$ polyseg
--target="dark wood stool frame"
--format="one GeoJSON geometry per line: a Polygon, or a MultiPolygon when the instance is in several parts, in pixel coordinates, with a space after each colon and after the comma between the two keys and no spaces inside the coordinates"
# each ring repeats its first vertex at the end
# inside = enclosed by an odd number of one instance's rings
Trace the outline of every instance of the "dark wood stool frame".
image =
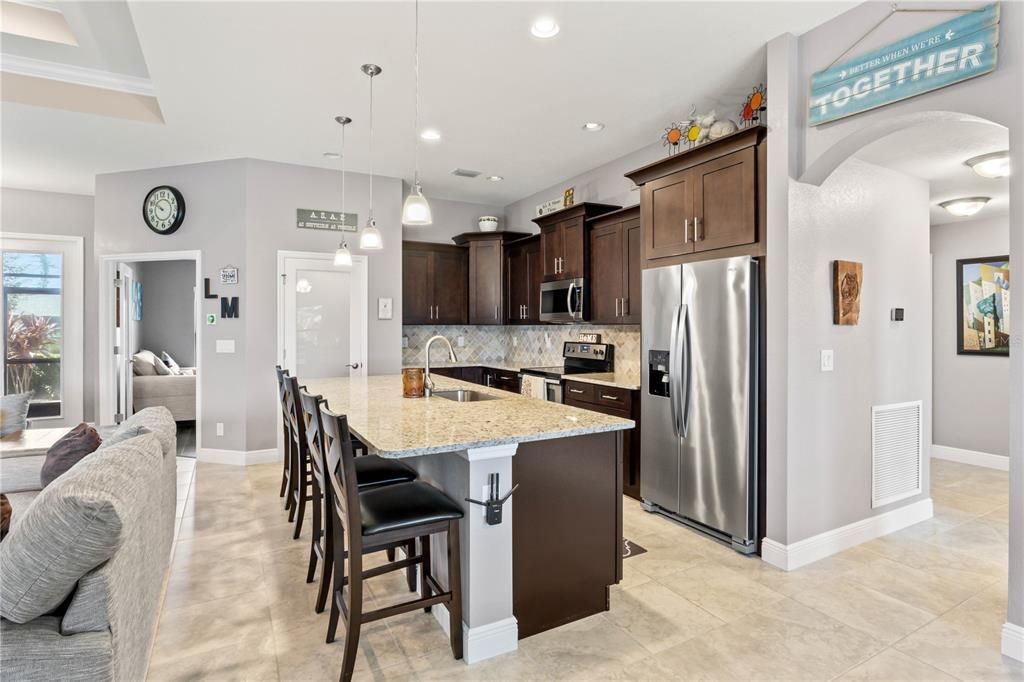
{"type": "Polygon", "coordinates": [[[325,473],[330,487],[334,556],[334,579],[327,642],[334,642],[339,617],[343,617],[347,628],[340,681],[348,682],[352,679],[362,624],[420,609],[429,610],[435,604],[448,604],[450,640],[454,658],[461,659],[463,655],[462,608],[459,533],[460,519],[444,520],[368,536],[362,535],[362,520],[352,446],[346,417],[322,408],[321,413],[326,461],[325,473]],[[414,565],[420,566],[422,596],[416,599],[367,612],[363,611],[363,580],[414,565]],[[430,534],[447,533],[449,591],[445,591],[431,573],[429,544],[430,534]],[[404,543],[419,540],[420,553],[402,560],[363,570],[363,554],[404,543]],[[348,558],[348,572],[344,567],[348,558]]]}
{"type": "Polygon", "coordinates": [[[285,389],[285,406],[288,430],[288,437],[291,451],[289,473],[291,483],[289,491],[291,506],[289,513],[289,522],[294,518],[296,522],[293,538],[298,539],[300,536],[305,514],[306,503],[318,497],[311,490],[313,483],[310,468],[310,461],[307,440],[301,410],[299,393],[301,388],[296,377],[289,376],[284,379],[285,389]]]}
{"type": "Polygon", "coordinates": [[[290,510],[292,505],[293,497],[291,493],[291,439],[289,435],[289,426],[287,414],[286,399],[287,388],[285,382],[289,372],[277,364],[276,370],[279,392],[279,401],[281,409],[283,441],[283,460],[282,479],[279,497],[285,497],[285,509],[290,510]]]}

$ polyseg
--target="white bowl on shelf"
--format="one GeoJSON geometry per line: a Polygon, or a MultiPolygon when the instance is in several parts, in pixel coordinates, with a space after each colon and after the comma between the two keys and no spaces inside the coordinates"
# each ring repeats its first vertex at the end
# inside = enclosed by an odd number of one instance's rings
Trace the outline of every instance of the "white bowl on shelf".
{"type": "Polygon", "coordinates": [[[493,232],[497,230],[498,226],[498,218],[494,216],[483,216],[478,219],[478,225],[481,232],[493,232]]]}

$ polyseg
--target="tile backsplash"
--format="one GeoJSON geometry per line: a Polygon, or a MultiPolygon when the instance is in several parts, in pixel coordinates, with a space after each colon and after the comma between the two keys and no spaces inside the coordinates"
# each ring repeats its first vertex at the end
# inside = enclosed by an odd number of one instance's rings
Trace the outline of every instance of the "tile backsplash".
{"type": "MultiPolygon", "coordinates": [[[[403,335],[408,344],[403,349],[403,364],[409,366],[423,366],[425,342],[438,333],[448,338],[454,346],[460,362],[481,364],[494,363],[523,367],[557,365],[562,363],[562,347],[564,341],[576,341],[580,332],[601,334],[602,342],[615,345],[615,365],[618,370],[639,370],[640,358],[640,327],[632,325],[603,326],[591,325],[486,326],[403,326],[403,335]],[[459,348],[457,341],[460,336],[464,338],[465,345],[459,348]]],[[[441,362],[443,355],[435,345],[436,359],[441,362]]]]}

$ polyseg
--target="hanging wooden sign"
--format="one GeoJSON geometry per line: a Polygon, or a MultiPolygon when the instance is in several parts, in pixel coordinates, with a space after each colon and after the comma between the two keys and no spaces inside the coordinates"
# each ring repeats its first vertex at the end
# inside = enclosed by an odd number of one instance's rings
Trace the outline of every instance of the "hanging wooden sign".
{"type": "Polygon", "coordinates": [[[991,72],[996,68],[999,38],[1000,7],[997,2],[969,12],[920,33],[856,58],[832,66],[813,75],[810,85],[808,125],[815,126],[919,95],[991,72]]]}

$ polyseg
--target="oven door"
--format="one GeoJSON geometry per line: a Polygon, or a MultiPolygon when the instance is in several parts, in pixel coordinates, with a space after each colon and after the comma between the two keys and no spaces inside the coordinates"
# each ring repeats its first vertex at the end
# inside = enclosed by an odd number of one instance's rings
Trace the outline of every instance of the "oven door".
{"type": "Polygon", "coordinates": [[[544,322],[552,322],[571,323],[585,321],[586,301],[586,291],[584,282],[582,278],[552,282],[542,283],[540,293],[540,320],[544,322]]]}

